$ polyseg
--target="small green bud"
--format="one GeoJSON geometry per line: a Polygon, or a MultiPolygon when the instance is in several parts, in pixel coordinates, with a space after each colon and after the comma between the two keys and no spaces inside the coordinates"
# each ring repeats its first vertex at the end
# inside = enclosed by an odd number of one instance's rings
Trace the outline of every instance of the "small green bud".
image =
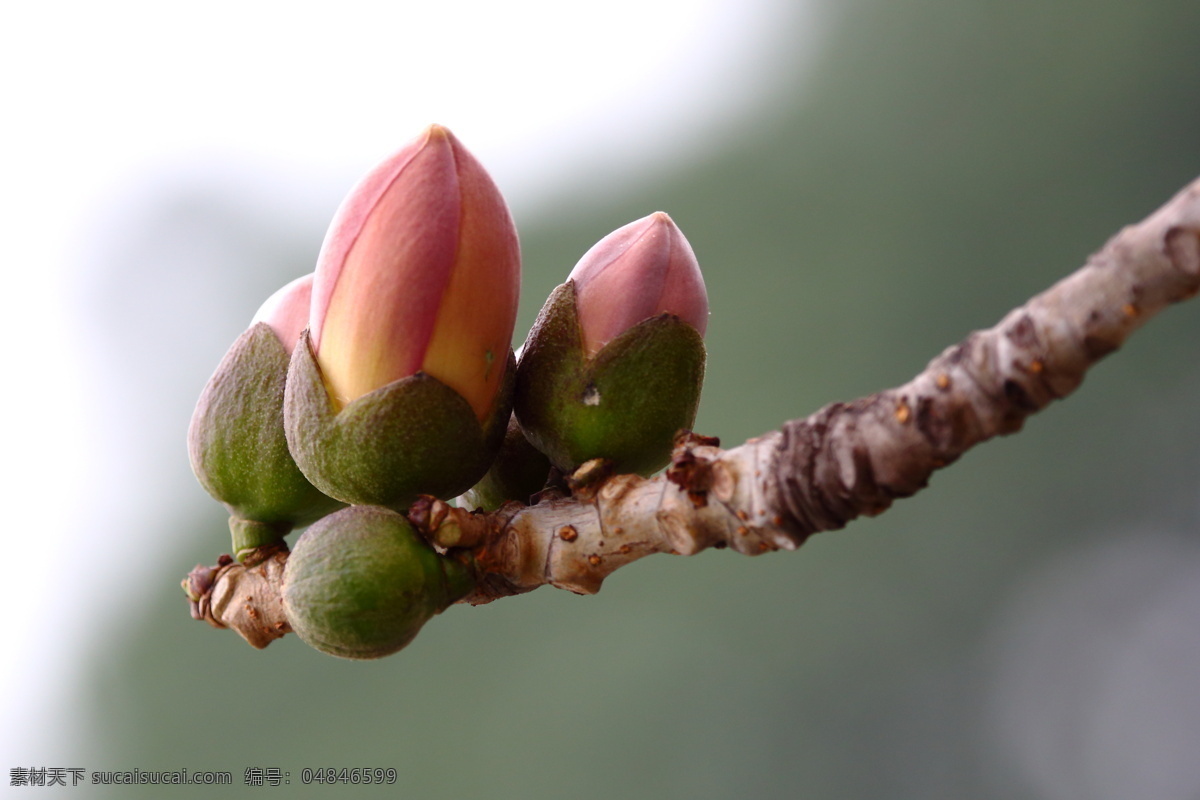
{"type": "Polygon", "coordinates": [[[549,460],[527,440],[514,416],[510,418],[503,442],[487,474],[473,487],[458,498],[459,508],[494,510],[507,501],[528,503],[531,497],[545,487],[551,468],[549,460]]]}
{"type": "MultiPolygon", "coordinates": [[[[205,490],[228,507],[235,554],[279,540],[294,527],[306,525],[343,505],[320,492],[300,472],[289,453],[283,427],[283,402],[290,351],[282,339],[278,318],[259,318],[235,341],[202,392],[191,421],[188,437],[189,455],[194,472],[205,490]]],[[[307,307],[306,282],[311,285],[311,275],[284,288],[264,304],[264,309],[278,309],[281,299],[294,298],[307,307]]]]}
{"type": "Polygon", "coordinates": [[[420,539],[406,517],[382,507],[354,506],[328,516],[311,526],[298,540],[287,561],[283,581],[283,603],[288,622],[303,641],[321,652],[350,659],[372,659],[392,654],[408,644],[428,620],[470,592],[474,585],[467,566],[438,554],[420,539]]]}
{"type": "Polygon", "coordinates": [[[592,458],[608,459],[618,471],[649,475],[667,463],[676,432],[693,426],[703,380],[705,353],[702,337],[708,314],[707,298],[697,262],[685,238],[667,215],[659,212],[615,231],[586,253],[564,284],[556,288],[542,309],[525,344],[519,366],[514,409],[526,437],[561,470],[568,473],[592,458]]]}
{"type": "Polygon", "coordinates": [[[299,467],[313,484],[329,495],[349,503],[383,506],[403,511],[422,493],[448,499],[467,490],[485,474],[500,445],[511,410],[512,389],[515,377],[515,360],[510,350],[501,389],[489,417],[482,425],[468,402],[453,389],[430,375],[418,372],[360,396],[337,411],[305,333],[293,354],[286,388],[284,423],[289,448],[299,467]]]}

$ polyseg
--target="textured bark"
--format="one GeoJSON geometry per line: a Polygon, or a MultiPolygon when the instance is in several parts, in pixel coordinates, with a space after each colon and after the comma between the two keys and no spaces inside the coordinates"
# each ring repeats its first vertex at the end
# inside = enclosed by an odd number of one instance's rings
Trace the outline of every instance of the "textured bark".
{"type": "MultiPolygon", "coordinates": [[[[585,594],[597,592],[607,574],[650,553],[694,554],[708,547],[728,547],[749,555],[797,547],[814,532],[838,529],[857,516],[876,514],[924,487],[933,471],[956,461],[970,446],[1020,429],[1026,417],[1078,388],[1086,371],[1161,309],[1200,292],[1200,184],[1198,180],[1143,222],[1119,232],[1078,271],[1007,315],[999,324],[947,349],[907,384],[848,403],[836,403],[726,451],[713,440],[688,435],[677,444],[669,470],[653,479],[606,474],[601,465],[589,461],[573,477],[570,497],[551,497],[529,507],[511,504],[491,514],[473,514],[430,499],[417,504],[410,516],[435,546],[471,560],[478,570],[478,589],[464,601],[479,604],[547,584],[585,594]]],[[[277,608],[284,553],[269,557],[271,568],[226,566],[194,580],[193,614],[237,631],[260,648],[287,630],[277,608]]]]}
{"type": "Polygon", "coordinates": [[[933,360],[922,373],[903,386],[847,404],[832,404],[806,419],[785,423],[766,502],[783,517],[785,526],[799,536],[842,527],[850,518],[885,510],[894,498],[909,496],[925,486],[932,472],[955,461],[969,448],[990,438],[1019,431],[1026,417],[1076,390],[1090,366],[1120,347],[1126,337],[1169,304],[1193,297],[1200,288],[1200,182],[1195,182],[1143,223],[1125,228],[1079,270],[1009,314],[995,328],[974,333],[933,360]]]}
{"type": "Polygon", "coordinates": [[[259,550],[239,564],[229,556],[222,556],[215,567],[196,566],[183,582],[183,588],[190,601],[192,617],[218,628],[233,628],[250,644],[261,649],[292,630],[283,609],[281,587],[288,551],[286,546],[280,543],[259,550]]]}

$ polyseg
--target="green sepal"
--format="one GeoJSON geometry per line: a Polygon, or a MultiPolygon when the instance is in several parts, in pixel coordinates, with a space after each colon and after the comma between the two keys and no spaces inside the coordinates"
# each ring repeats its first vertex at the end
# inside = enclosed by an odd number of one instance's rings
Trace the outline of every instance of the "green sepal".
{"type": "Polygon", "coordinates": [[[353,506],[321,519],[300,536],[288,559],[284,574],[282,592],[284,608],[289,623],[302,640],[319,651],[350,659],[372,659],[392,654],[409,644],[428,620],[471,591],[475,584],[468,567],[452,558],[438,555],[428,544],[421,540],[408,520],[401,514],[377,506],[353,506]]]}
{"type": "Polygon", "coordinates": [[[552,466],[546,456],[528,442],[514,415],[509,421],[503,442],[492,464],[482,479],[456,500],[459,507],[492,511],[507,501],[528,503],[531,497],[545,487],[552,466]]]}
{"type": "Polygon", "coordinates": [[[704,374],[705,350],[700,332],[677,316],[663,313],[640,322],[606,344],[592,359],[585,358],[572,281],[556,287],[543,307],[526,342],[519,365],[514,407],[525,436],[561,470],[567,473],[594,457],[609,459],[617,471],[649,475],[668,463],[675,433],[694,424],[704,374]]]}
{"type": "Polygon", "coordinates": [[[516,369],[511,350],[494,412],[482,426],[468,402],[454,390],[427,374],[419,373],[391,383],[358,398],[336,412],[305,331],[293,354],[286,388],[284,424],[290,451],[307,478],[325,493],[348,503],[383,506],[404,511],[421,493],[447,499],[467,490],[485,474],[501,443],[509,415],[516,369]]]}
{"type": "Polygon", "coordinates": [[[269,325],[259,322],[241,335],[229,349],[201,394],[188,429],[188,449],[193,470],[203,487],[230,510],[235,550],[239,550],[235,520],[257,531],[249,536],[264,545],[272,537],[279,540],[293,527],[304,526],[344,505],[322,493],[305,478],[290,455],[284,432],[283,405],[289,356],[269,325]]]}

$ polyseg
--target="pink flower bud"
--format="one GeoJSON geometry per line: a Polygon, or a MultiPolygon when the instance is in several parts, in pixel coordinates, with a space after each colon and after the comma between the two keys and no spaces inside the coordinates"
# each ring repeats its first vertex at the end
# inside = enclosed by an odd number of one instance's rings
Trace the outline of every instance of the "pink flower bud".
{"type": "Polygon", "coordinates": [[[482,421],[490,415],[502,381],[515,322],[520,274],[519,248],[515,227],[501,194],[479,162],[443,127],[433,125],[370,173],[343,202],[327,234],[316,268],[309,325],[312,343],[328,389],[339,408],[369,392],[418,372],[425,372],[460,393],[482,421]]]}
{"type": "Polygon", "coordinates": [[[233,343],[202,392],[189,427],[188,448],[194,472],[206,490],[229,508],[234,552],[240,561],[250,550],[279,542],[292,527],[306,525],[343,505],[322,493],[306,479],[290,454],[286,440],[283,403],[291,354],[307,322],[313,276],[309,275],[293,281],[276,292],[258,309],[248,329],[233,343]]]}
{"type": "Polygon", "coordinates": [[[697,260],[688,241],[666,213],[656,212],[615,230],[591,248],[574,267],[568,279],[574,281],[577,310],[587,357],[593,356],[608,342],[639,322],[664,312],[680,317],[704,336],[708,315],[707,295],[697,260]]]}
{"type": "Polygon", "coordinates": [[[255,314],[251,322],[251,327],[258,322],[266,322],[289,354],[293,351],[301,333],[308,324],[313,280],[314,275],[310,274],[292,281],[278,290],[267,299],[255,314]]]}

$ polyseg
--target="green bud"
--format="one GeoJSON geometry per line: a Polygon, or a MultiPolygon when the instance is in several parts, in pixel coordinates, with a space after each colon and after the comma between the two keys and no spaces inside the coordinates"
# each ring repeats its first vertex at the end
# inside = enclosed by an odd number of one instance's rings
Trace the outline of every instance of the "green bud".
{"type": "Polygon", "coordinates": [[[236,340],[203,390],[193,415],[187,438],[192,469],[205,489],[230,509],[235,553],[279,540],[294,527],[306,525],[343,506],[314,487],[298,469],[289,452],[283,426],[283,402],[289,354],[267,322],[257,322],[236,340]]]}
{"type": "Polygon", "coordinates": [[[476,485],[458,498],[458,507],[470,509],[481,508],[488,511],[494,510],[507,501],[528,503],[531,497],[545,487],[551,467],[549,460],[527,440],[514,416],[510,418],[503,442],[488,472],[476,485]]]}
{"type": "Polygon", "coordinates": [[[525,436],[561,470],[568,473],[589,459],[608,458],[618,471],[648,475],[668,463],[675,433],[693,426],[703,380],[705,353],[702,337],[693,325],[667,312],[640,321],[603,345],[593,357],[587,357],[576,307],[574,282],[569,281],[554,290],[541,311],[526,342],[519,365],[514,407],[525,436]]]}
{"type": "Polygon", "coordinates": [[[459,393],[427,374],[419,372],[368,392],[336,410],[305,332],[293,354],[286,386],[284,424],[290,451],[306,477],[328,495],[349,503],[384,506],[402,511],[422,493],[447,499],[467,490],[484,475],[499,448],[510,413],[516,362],[510,350],[502,388],[489,417],[481,424],[470,404],[459,393]]]}
{"type": "Polygon", "coordinates": [[[350,659],[372,659],[392,654],[408,644],[428,620],[471,591],[474,584],[467,566],[438,554],[418,536],[406,517],[382,507],[353,506],[326,517],[309,528],[298,540],[287,561],[283,581],[283,603],[288,622],[303,641],[321,652],[350,659]]]}

